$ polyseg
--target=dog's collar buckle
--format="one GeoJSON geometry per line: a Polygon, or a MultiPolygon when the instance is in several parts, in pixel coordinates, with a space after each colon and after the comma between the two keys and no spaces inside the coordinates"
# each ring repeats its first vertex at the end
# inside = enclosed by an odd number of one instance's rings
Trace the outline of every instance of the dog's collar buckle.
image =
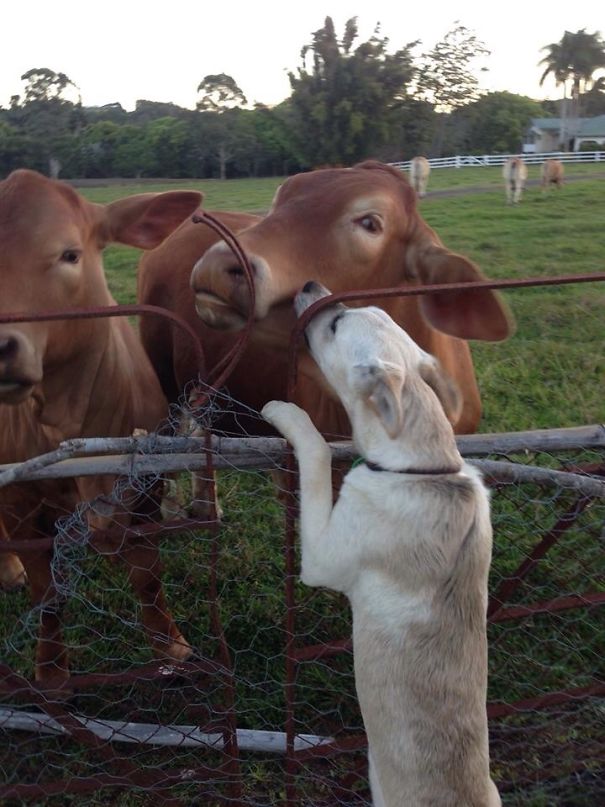
{"type": "Polygon", "coordinates": [[[402,474],[431,476],[448,475],[456,474],[461,471],[461,467],[421,469],[414,468],[396,469],[391,469],[385,468],[377,464],[365,459],[361,459],[354,465],[362,463],[366,465],[372,471],[397,473],[402,474]]]}

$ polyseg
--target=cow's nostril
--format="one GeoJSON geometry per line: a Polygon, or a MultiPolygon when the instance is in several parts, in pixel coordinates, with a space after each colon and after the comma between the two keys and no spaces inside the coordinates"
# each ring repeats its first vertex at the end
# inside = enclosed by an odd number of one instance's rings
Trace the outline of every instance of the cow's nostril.
{"type": "Polygon", "coordinates": [[[8,336],[4,337],[0,337],[0,359],[8,359],[14,357],[18,351],[19,344],[17,338],[13,336],[8,336]]]}
{"type": "Polygon", "coordinates": [[[316,282],[311,280],[306,283],[302,289],[303,294],[304,293],[309,293],[315,290],[316,286],[316,282]]]}
{"type": "MultiPolygon", "coordinates": [[[[245,276],[245,271],[242,265],[238,264],[234,264],[227,267],[226,271],[229,276],[235,278],[240,278],[245,276]]],[[[252,277],[256,277],[257,273],[257,267],[254,261],[250,259],[248,259],[252,277]]]]}

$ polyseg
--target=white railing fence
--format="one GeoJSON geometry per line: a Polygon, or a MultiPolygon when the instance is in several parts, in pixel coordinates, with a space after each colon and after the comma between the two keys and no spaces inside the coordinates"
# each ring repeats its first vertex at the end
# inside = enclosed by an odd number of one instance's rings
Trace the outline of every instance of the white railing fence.
{"type": "MultiPolygon", "coordinates": [[[[511,156],[520,156],[526,164],[542,164],[546,159],[554,158],[564,162],[574,163],[597,162],[605,162],[605,151],[596,151],[594,152],[546,152],[530,154],[465,155],[458,155],[441,158],[432,158],[428,160],[431,168],[457,168],[471,166],[500,166],[511,156]]],[[[390,163],[394,167],[404,170],[410,170],[410,160],[390,163]]]]}

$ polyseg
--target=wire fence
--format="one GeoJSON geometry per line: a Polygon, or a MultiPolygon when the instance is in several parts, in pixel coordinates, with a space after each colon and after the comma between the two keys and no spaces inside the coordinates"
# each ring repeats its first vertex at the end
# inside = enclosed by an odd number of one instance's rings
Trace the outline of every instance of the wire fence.
{"type": "MultiPolygon", "coordinates": [[[[209,427],[234,408],[227,392],[212,392],[202,412],[181,401],[162,436],[123,438],[130,448],[116,457],[116,441],[76,441],[60,458],[30,472],[32,476],[98,472],[98,462],[130,465],[107,498],[83,504],[57,522],[52,566],[58,604],[64,605],[65,641],[69,648],[71,677],[59,691],[46,691],[32,682],[41,608],[31,609],[23,590],[2,596],[0,723],[4,734],[0,755],[3,803],[76,804],[166,804],[324,805],[368,803],[365,739],[354,688],[349,605],[339,594],[304,587],[295,578],[298,560],[291,527],[296,505],[294,472],[279,438],[197,437],[183,434],[183,425],[201,420],[209,427]],[[101,513],[118,530],[123,512],[135,509],[161,485],[167,495],[162,510],[149,519],[161,536],[162,584],[175,620],[194,653],[187,661],[155,660],[125,568],[115,561],[123,547],[95,551],[94,514],[101,513]],[[222,521],[188,519],[192,491],[189,467],[201,475],[195,491],[208,490],[208,499],[196,502],[212,514],[213,496],[209,460],[217,472],[222,521]]],[[[459,438],[462,453],[480,463],[493,490],[494,555],[490,581],[490,665],[488,706],[493,776],[509,805],[595,805],[605,800],[603,716],[604,576],[603,550],[605,514],[605,430],[598,426],[578,430],[459,438]]],[[[337,444],[336,461],[351,462],[351,446],[337,444]]]]}

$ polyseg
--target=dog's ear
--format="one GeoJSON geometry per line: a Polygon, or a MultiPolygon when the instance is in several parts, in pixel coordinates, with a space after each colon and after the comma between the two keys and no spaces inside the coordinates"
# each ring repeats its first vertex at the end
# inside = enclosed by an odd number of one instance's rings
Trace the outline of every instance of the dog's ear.
{"type": "Polygon", "coordinates": [[[359,364],[354,366],[355,386],[361,395],[378,416],[389,437],[393,439],[400,433],[403,426],[402,390],[404,378],[400,368],[393,364],[379,361],[371,364],[359,364]]]}
{"type": "Polygon", "coordinates": [[[419,371],[420,376],[435,393],[440,402],[447,417],[451,423],[457,422],[460,417],[462,410],[462,396],[457,385],[442,369],[438,361],[432,357],[427,356],[427,359],[420,364],[419,371]]]}

